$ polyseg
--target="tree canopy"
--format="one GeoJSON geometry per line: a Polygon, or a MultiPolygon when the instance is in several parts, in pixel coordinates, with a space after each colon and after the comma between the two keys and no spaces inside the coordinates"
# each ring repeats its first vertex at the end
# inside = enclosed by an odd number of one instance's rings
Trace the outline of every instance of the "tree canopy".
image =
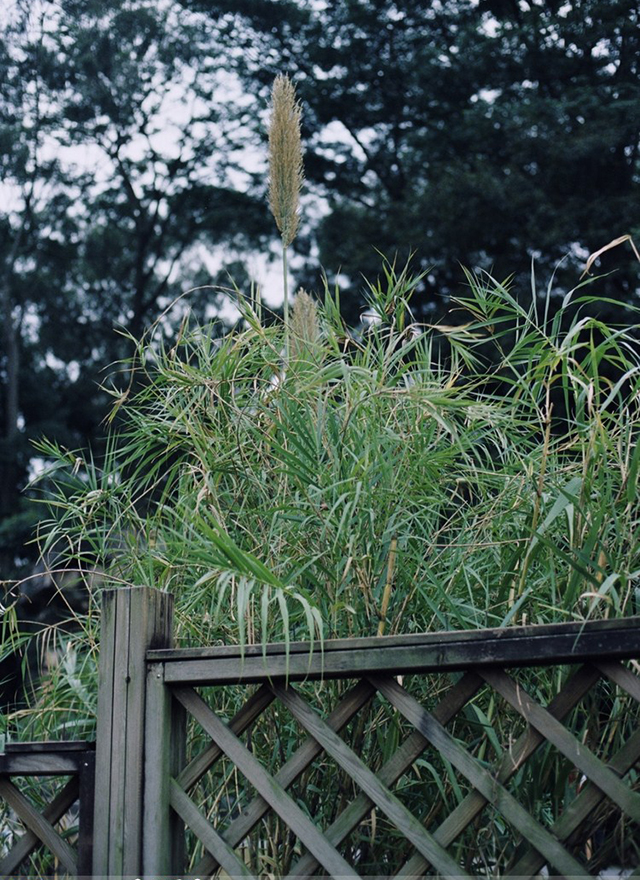
{"type": "MultiPolygon", "coordinates": [[[[638,232],[638,147],[640,139],[639,12],[636,0],[577,0],[573,2],[506,0],[421,0],[400,4],[384,0],[316,3],[253,1],[201,3],[214,20],[246,88],[261,99],[276,72],[285,71],[294,78],[305,107],[307,177],[328,201],[329,211],[316,229],[320,261],[329,273],[340,269],[357,284],[357,273],[377,271],[376,248],[388,256],[415,250],[423,266],[434,266],[422,290],[423,308],[460,289],[460,264],[493,270],[500,278],[528,273],[533,256],[541,270],[549,272],[567,254],[570,273],[588,254],[620,234],[638,232]]],[[[607,291],[624,302],[634,295],[638,272],[630,261],[610,280],[607,291]]]]}
{"type": "MultiPolygon", "coordinates": [[[[172,300],[196,282],[212,282],[201,250],[226,244],[231,255],[260,241],[269,229],[267,209],[251,197],[251,181],[231,184],[224,164],[230,149],[225,140],[235,124],[224,117],[224,106],[213,99],[224,75],[223,60],[211,52],[211,34],[205,20],[170,4],[114,0],[108,4],[70,0],[54,7],[33,5],[27,13],[14,15],[1,36],[0,61],[4,72],[0,122],[0,162],[5,199],[0,218],[0,283],[4,344],[0,361],[3,416],[0,505],[4,574],[13,567],[16,546],[29,532],[34,516],[18,502],[33,453],[30,441],[46,434],[71,447],[98,440],[109,400],[99,386],[107,381],[103,369],[132,353],[118,327],[137,338],[172,300]]],[[[189,305],[199,311],[216,301],[215,291],[191,297],[189,305]]]]}
{"type": "MultiPolygon", "coordinates": [[[[389,0],[332,0],[312,4],[296,0],[169,0],[161,5],[147,0],[62,0],[57,5],[33,1],[4,16],[0,44],[0,163],[3,199],[0,209],[0,306],[4,339],[0,356],[0,577],[9,577],[36,515],[19,502],[33,456],[31,440],[45,434],[72,448],[100,436],[107,400],[104,368],[128,355],[128,342],[114,327],[138,337],[174,298],[192,286],[210,283],[214,272],[204,252],[225,248],[224,262],[236,265],[249,247],[268,251],[277,236],[266,207],[266,104],[275,74],[290,74],[302,102],[306,176],[301,233],[294,244],[296,281],[318,291],[321,270],[341,281],[344,313],[355,323],[362,305],[362,275],[376,277],[380,251],[390,259],[415,251],[415,271],[428,268],[411,302],[416,314],[436,318],[467,282],[460,265],[489,270],[500,280],[512,275],[517,296],[531,297],[528,277],[532,258],[546,283],[558,261],[568,255],[554,282],[562,294],[588,254],[625,232],[640,238],[637,213],[640,127],[639,12],[637,0],[447,0],[394,3],[389,0]]],[[[599,269],[616,270],[600,283],[600,309],[621,320],[623,305],[635,303],[638,270],[632,254],[618,249],[603,256],[599,269]]],[[[216,294],[191,293],[188,304],[201,311],[216,306],[216,294]]],[[[173,333],[183,314],[177,307],[165,329],[173,333]]]]}

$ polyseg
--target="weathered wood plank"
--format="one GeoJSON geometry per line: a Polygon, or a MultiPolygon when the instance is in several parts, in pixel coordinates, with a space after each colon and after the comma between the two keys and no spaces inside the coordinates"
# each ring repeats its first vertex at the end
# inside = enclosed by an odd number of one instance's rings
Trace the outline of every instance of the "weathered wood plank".
{"type": "Polygon", "coordinates": [[[172,597],[158,590],[139,587],[104,591],[98,700],[98,716],[96,773],[94,875],[138,875],[142,870],[143,777],[145,748],[145,714],[146,650],[170,645],[172,597]]]}
{"type": "MultiPolygon", "coordinates": [[[[562,842],[572,840],[575,833],[605,797],[604,793],[596,786],[589,782],[551,828],[552,833],[562,842]]],[[[640,758],[640,730],[637,730],[613,758],[608,766],[615,772],[622,776],[632,768],[640,758]]],[[[536,876],[547,860],[535,850],[530,850],[519,859],[506,876],[517,878],[526,878],[536,876]]]]}
{"type": "Polygon", "coordinates": [[[18,775],[59,776],[74,775],[79,772],[80,753],[48,753],[43,752],[31,754],[23,753],[8,754],[0,757],[0,774],[17,776],[18,775]]]}
{"type": "Polygon", "coordinates": [[[507,821],[511,824],[540,852],[544,854],[546,860],[566,876],[589,878],[590,876],[580,863],[569,854],[550,833],[534,820],[510,793],[472,756],[412,697],[391,678],[376,677],[371,680],[378,689],[443,755],[457,769],[499,810],[507,821]]]}
{"type": "MultiPolygon", "coordinates": [[[[153,877],[179,875],[185,866],[184,839],[184,827],[179,815],[170,809],[170,781],[172,776],[178,775],[184,764],[186,744],[186,720],[183,707],[175,700],[164,682],[164,666],[160,663],[147,663],[144,759],[144,789],[143,793],[144,813],[142,829],[142,861],[144,874],[153,877]]],[[[157,608],[155,627],[165,631],[164,639],[171,639],[171,624],[170,609],[157,608]],[[169,619],[162,617],[166,613],[169,619]]]]}
{"type": "MultiPolygon", "coordinates": [[[[331,729],[338,732],[369,702],[376,690],[367,681],[361,681],[350,690],[328,717],[326,722],[331,729]]],[[[286,790],[307,768],[323,749],[313,738],[309,738],[299,747],[291,758],[283,765],[275,776],[275,780],[286,790]]],[[[234,847],[238,846],[270,808],[267,802],[259,795],[249,805],[230,825],[223,835],[225,840],[234,847]]],[[[210,874],[217,868],[215,859],[205,856],[196,866],[194,870],[195,875],[210,874]]]]}
{"type": "MultiPolygon", "coordinates": [[[[172,778],[178,775],[185,764],[187,743],[187,714],[181,703],[174,699],[170,691],[167,688],[171,711],[171,721],[168,768],[172,778]]],[[[171,843],[171,855],[170,866],[172,875],[179,876],[187,865],[186,852],[186,843],[184,823],[177,812],[170,810],[169,823],[169,832],[171,843]]],[[[149,806],[149,801],[145,798],[145,813],[149,806]]]]}
{"type": "MultiPolygon", "coordinates": [[[[473,790],[459,803],[434,832],[434,837],[444,846],[449,846],[479,814],[488,802],[478,790],[473,790]]],[[[563,718],[573,709],[600,678],[600,674],[593,666],[585,665],[578,670],[565,684],[549,705],[548,711],[559,719],[563,718]]],[[[499,782],[503,784],[508,781],[519,768],[545,740],[544,736],[533,728],[528,727],[498,763],[495,775],[499,782]]],[[[396,874],[396,878],[414,878],[423,874],[430,865],[418,854],[414,854],[396,874]]]]}
{"type": "Polygon", "coordinates": [[[637,617],[613,621],[594,621],[586,623],[457,632],[326,642],[322,652],[318,648],[310,658],[306,643],[297,643],[287,656],[285,645],[268,646],[266,656],[248,646],[243,660],[238,649],[218,648],[149,653],[149,659],[165,661],[165,681],[170,684],[212,684],[265,682],[280,678],[289,681],[356,677],[392,671],[396,674],[433,671],[440,672],[466,669],[587,662],[600,656],[612,659],[640,656],[640,625],[637,617]]]}
{"type": "MultiPolygon", "coordinates": [[[[425,645],[441,645],[446,647],[452,643],[482,643],[486,641],[525,644],[532,638],[554,638],[561,635],[566,635],[572,638],[581,638],[588,634],[600,633],[607,646],[615,652],[618,646],[615,641],[625,634],[632,634],[640,628],[640,616],[605,620],[579,621],[541,625],[534,625],[463,630],[452,630],[384,636],[375,636],[324,640],[321,651],[325,656],[333,652],[341,653],[356,650],[384,651],[396,647],[421,647],[425,645]]],[[[194,648],[162,649],[157,653],[149,650],[149,660],[153,662],[188,659],[227,658],[232,659],[253,658],[286,653],[284,644],[280,642],[262,645],[246,645],[243,651],[238,645],[214,646],[194,648]]],[[[289,655],[302,654],[308,659],[310,653],[308,641],[290,642],[289,655]]]]}
{"type": "Polygon", "coordinates": [[[0,782],[0,795],[4,798],[30,831],[38,837],[59,860],[67,871],[73,875],[77,875],[77,865],[76,856],[73,850],[67,842],[61,838],[52,825],[8,779],[2,778],[0,782]]]}
{"type": "MultiPolygon", "coordinates": [[[[265,686],[261,686],[246,702],[229,723],[230,729],[237,735],[242,734],[274,700],[274,694],[265,686]]],[[[213,742],[194,758],[189,763],[180,773],[176,780],[179,786],[187,792],[192,788],[213,765],[223,753],[219,746],[213,742]]]]}
{"type": "Polygon", "coordinates": [[[174,689],[174,693],[188,711],[217,743],[260,794],[286,823],[302,842],[318,859],[321,865],[335,878],[349,878],[357,880],[358,875],[335,850],[278,783],[265,770],[241,742],[192,689],[179,687],[174,689]]]}
{"type": "Polygon", "coordinates": [[[142,861],[144,872],[150,876],[168,876],[171,870],[170,801],[171,701],[171,694],[165,686],[163,678],[163,664],[149,663],[148,668],[146,702],[147,718],[145,752],[145,774],[142,861]]]}
{"type": "MultiPolygon", "coordinates": [[[[34,754],[38,753],[55,754],[63,752],[84,752],[96,747],[94,743],[81,740],[50,740],[48,741],[40,741],[6,742],[4,748],[4,754],[34,754]]],[[[0,762],[4,756],[0,753],[0,762]]]]}
{"type": "MultiPolygon", "coordinates": [[[[8,853],[0,862],[0,877],[16,873],[20,865],[42,842],[34,832],[27,828],[25,832],[8,853]]],[[[65,784],[50,803],[46,805],[41,816],[53,827],[79,797],[79,778],[75,776],[65,784]]]]}
{"type": "MultiPolygon", "coordinates": [[[[143,820],[145,803],[143,792],[145,766],[147,726],[146,721],[146,694],[147,676],[146,651],[156,637],[158,623],[163,621],[161,608],[162,602],[161,594],[155,591],[151,592],[132,593],[129,598],[120,590],[120,601],[127,600],[129,607],[129,639],[127,650],[126,689],[124,693],[126,735],[123,770],[122,825],[122,871],[124,875],[134,874],[142,868],[143,820]]],[[[171,636],[170,630],[162,633],[167,642],[171,636]]]]}
{"type": "Polygon", "coordinates": [[[596,666],[613,682],[628,693],[631,697],[640,703],[640,677],[624,666],[620,663],[602,660],[597,662],[596,666]]]}
{"type": "MultiPolygon", "coordinates": [[[[383,785],[390,786],[396,782],[422,753],[429,743],[418,731],[414,731],[380,770],[377,775],[383,785]]],[[[433,710],[433,715],[443,724],[447,724],[466,704],[475,694],[482,685],[481,678],[473,673],[466,673],[447,693],[444,698],[433,710]]],[[[327,829],[325,835],[330,842],[336,845],[346,838],[371,811],[373,803],[367,795],[361,792],[345,809],[327,829]]],[[[287,878],[311,876],[319,865],[310,853],[305,853],[293,866],[287,878]]],[[[428,868],[429,863],[422,855],[416,854],[423,865],[428,868]]],[[[423,871],[417,870],[414,876],[418,876],[423,871]]]]}
{"type": "MultiPolygon", "coordinates": [[[[115,727],[117,721],[116,708],[114,704],[115,681],[117,616],[117,591],[109,590],[102,593],[101,636],[98,677],[95,800],[94,805],[95,820],[94,827],[95,838],[93,853],[93,870],[96,875],[106,875],[110,873],[110,864],[109,855],[111,839],[110,806],[111,802],[112,762],[112,750],[123,748],[119,737],[113,742],[111,734],[117,734],[115,727]]],[[[120,627],[124,622],[120,619],[120,627]]]]}
{"type": "Polygon", "coordinates": [[[277,697],[289,710],[304,728],[321,744],[324,749],[351,777],[373,802],[394,824],[409,841],[424,855],[443,877],[459,878],[468,876],[444,848],[440,846],[424,828],[420,822],[345,743],[308,705],[292,688],[274,682],[272,687],[277,697]]]}
{"type": "Polygon", "coordinates": [[[96,739],[96,786],[94,806],[95,818],[95,845],[93,849],[93,869],[95,874],[115,874],[122,873],[122,841],[122,809],[124,771],[120,760],[124,752],[126,731],[126,711],[124,696],[127,671],[121,667],[127,656],[129,637],[129,605],[120,600],[120,590],[104,590],[102,594],[101,643],[98,670],[98,713],[96,739]],[[116,858],[116,846],[119,852],[119,859],[116,858]]]}
{"type": "Polygon", "coordinates": [[[525,689],[511,679],[506,673],[496,670],[483,670],[479,674],[530,724],[534,727],[584,774],[606,794],[631,818],[640,824],[640,794],[632,791],[599,759],[552,715],[532,698],[525,689]]]}
{"type": "Polygon", "coordinates": [[[234,851],[233,847],[227,843],[172,777],[170,783],[170,797],[171,805],[179,814],[183,820],[210,852],[216,862],[231,878],[244,877],[248,880],[255,880],[254,876],[244,863],[234,851]]]}
{"type": "Polygon", "coordinates": [[[78,799],[79,803],[78,828],[78,872],[80,877],[88,877],[92,876],[94,824],[95,770],[95,751],[84,751],[78,775],[79,785],[78,799]]]}
{"type": "MultiPolygon", "coordinates": [[[[131,621],[132,604],[139,598],[127,589],[117,589],[116,596],[115,646],[111,726],[111,748],[110,752],[111,774],[110,800],[108,804],[110,817],[110,838],[109,873],[124,874],[125,803],[129,799],[127,795],[128,767],[134,760],[134,754],[128,748],[128,694],[130,681],[129,656],[130,650],[135,648],[134,638],[138,638],[140,634],[132,632],[131,621]]],[[[134,770],[134,792],[137,787],[137,775],[134,770]]],[[[100,797],[100,791],[96,788],[96,806],[100,797]]],[[[133,860],[129,851],[128,865],[132,867],[133,860]]],[[[100,734],[98,733],[97,742],[100,746],[100,734]]]]}

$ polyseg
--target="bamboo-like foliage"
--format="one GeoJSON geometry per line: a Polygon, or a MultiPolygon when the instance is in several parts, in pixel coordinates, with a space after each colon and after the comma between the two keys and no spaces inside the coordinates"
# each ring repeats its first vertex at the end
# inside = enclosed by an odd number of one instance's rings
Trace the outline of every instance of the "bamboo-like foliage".
{"type": "Polygon", "coordinates": [[[165,351],[160,341],[140,343],[135,370],[142,374],[141,391],[119,408],[124,427],[114,438],[104,467],[48,445],[42,451],[57,459],[57,495],[45,548],[61,547],[126,584],[152,584],[173,591],[196,640],[251,641],[317,635],[343,636],[375,634],[383,618],[387,632],[490,626],[637,612],[640,543],[635,526],[638,514],[640,353],[632,331],[608,327],[585,312],[592,300],[574,293],[551,319],[546,313],[551,293],[525,310],[503,284],[469,275],[469,294],[460,304],[469,319],[464,324],[430,327],[410,323],[410,298],[420,279],[386,264],[384,280],[371,286],[369,311],[377,316],[362,338],[348,334],[329,289],[323,307],[302,291],[293,310],[291,374],[283,382],[279,365],[284,328],[261,325],[248,304],[245,308],[246,328],[216,339],[199,327],[184,327],[178,344],[165,351]]]}

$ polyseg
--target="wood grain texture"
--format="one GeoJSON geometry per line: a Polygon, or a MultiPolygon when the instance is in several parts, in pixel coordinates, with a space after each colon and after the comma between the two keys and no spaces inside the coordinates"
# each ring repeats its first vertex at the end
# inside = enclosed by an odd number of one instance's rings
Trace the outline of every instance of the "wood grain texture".
{"type": "MultiPolygon", "coordinates": [[[[561,841],[571,841],[576,831],[590,817],[597,806],[605,797],[604,793],[590,782],[568,806],[565,811],[551,829],[552,833],[561,841]]],[[[623,777],[640,759],[640,730],[637,730],[613,758],[608,766],[615,772],[623,777]]],[[[545,863],[544,857],[535,850],[530,850],[519,859],[506,876],[516,878],[536,876],[545,863]]]]}
{"type": "Polygon", "coordinates": [[[254,876],[244,863],[234,851],[233,847],[220,835],[175,780],[171,778],[170,785],[170,797],[171,805],[206,847],[216,862],[231,878],[242,877],[248,880],[255,880],[254,876]]]}
{"type": "Polygon", "coordinates": [[[95,765],[95,750],[83,752],[78,775],[79,789],[78,796],[79,804],[78,827],[78,872],[80,876],[90,877],[92,873],[94,830],[95,765]]]}
{"type": "MultiPolygon", "coordinates": [[[[339,704],[327,718],[327,725],[336,732],[340,730],[369,702],[376,690],[367,681],[361,681],[345,695],[339,704]]],[[[280,769],[275,776],[276,782],[286,789],[301,775],[318,755],[322,752],[322,748],[315,739],[309,738],[298,748],[294,754],[280,769]]],[[[269,809],[269,804],[258,795],[224,833],[224,839],[235,847],[247,836],[269,809]]],[[[205,856],[196,866],[193,872],[197,875],[212,873],[217,866],[215,859],[205,856]]],[[[329,840],[335,846],[336,840],[329,840]]]]}
{"type": "MultiPolygon", "coordinates": [[[[38,835],[28,828],[12,848],[0,862],[0,877],[17,873],[19,866],[42,842],[38,835]]],[[[42,813],[43,818],[53,827],[79,797],[79,777],[73,777],[62,788],[45,808],[42,813]]]]}
{"type": "Polygon", "coordinates": [[[606,794],[633,820],[640,823],[640,794],[631,790],[599,759],[549,712],[534,700],[523,687],[512,680],[506,673],[496,670],[482,670],[480,674],[526,721],[534,727],[584,774],[589,780],[595,784],[606,794]]]}
{"type": "Polygon", "coordinates": [[[265,653],[248,645],[243,658],[238,648],[209,648],[151,652],[148,659],[166,662],[165,677],[166,683],[209,684],[267,682],[273,679],[285,679],[291,681],[357,677],[392,671],[395,675],[415,672],[439,672],[468,669],[586,662],[599,656],[613,659],[640,657],[640,626],[637,617],[619,620],[455,632],[362,639],[348,639],[325,642],[322,652],[317,648],[310,657],[308,642],[292,645],[288,654],[284,645],[268,645],[265,653]]]}
{"type": "Polygon", "coordinates": [[[628,693],[631,697],[640,703],[640,677],[629,669],[620,663],[604,660],[596,661],[596,667],[613,682],[628,693]]]}
{"type": "MultiPolygon", "coordinates": [[[[267,686],[263,685],[252,695],[248,699],[242,707],[229,723],[230,729],[237,735],[241,735],[262,713],[274,701],[274,696],[267,686]]],[[[220,757],[223,753],[218,745],[213,742],[194,758],[189,763],[180,773],[176,780],[179,786],[187,792],[195,785],[220,757]]]]}
{"type": "Polygon", "coordinates": [[[134,875],[142,872],[143,779],[145,763],[146,709],[146,652],[151,648],[170,647],[172,596],[157,590],[139,587],[104,591],[98,695],[98,716],[96,762],[96,782],[93,868],[96,875],[134,875]]]}
{"type": "MultiPolygon", "coordinates": [[[[477,646],[486,642],[505,645],[512,643],[522,646],[547,638],[552,640],[564,636],[578,641],[586,636],[600,634],[604,648],[601,655],[616,654],[621,646],[616,642],[623,634],[634,640],[640,625],[640,616],[603,620],[465,630],[451,630],[422,633],[337,639],[325,640],[321,647],[316,643],[319,654],[343,653],[353,650],[366,650],[380,652],[397,647],[421,647],[425,645],[440,645],[446,648],[453,644],[469,643],[477,646]]],[[[247,660],[286,653],[284,643],[270,643],[265,646],[257,645],[246,645],[244,651],[237,645],[173,649],[149,650],[150,661],[167,661],[187,659],[225,658],[241,660],[244,656],[247,660]]],[[[290,642],[289,651],[291,655],[302,654],[308,662],[310,651],[310,642],[290,642]]]]}
{"type": "MultiPolygon", "coordinates": [[[[381,782],[387,786],[394,784],[423,752],[429,743],[418,731],[414,731],[380,770],[377,775],[381,782]]],[[[433,711],[433,715],[443,724],[447,724],[468,702],[482,685],[482,680],[474,673],[468,672],[453,686],[433,711]]],[[[325,831],[325,835],[335,846],[345,839],[371,811],[374,802],[362,791],[325,831]]],[[[310,853],[306,853],[294,864],[287,878],[311,876],[319,865],[310,853]]],[[[419,852],[416,857],[423,866],[428,867],[429,863],[419,852]]],[[[419,869],[414,876],[421,874],[419,869]]]]}
{"type": "Polygon", "coordinates": [[[146,729],[144,785],[144,812],[142,832],[142,862],[145,873],[151,876],[167,876],[171,873],[172,861],[170,826],[170,796],[171,728],[172,724],[171,709],[171,694],[164,684],[162,664],[150,663],[147,672],[146,707],[146,729]]]}
{"type": "Polygon", "coordinates": [[[26,753],[13,753],[0,756],[0,774],[15,776],[19,775],[30,776],[59,776],[74,775],[79,772],[81,753],[52,752],[48,753],[42,751],[31,754],[26,753]]]}
{"type": "Polygon", "coordinates": [[[116,598],[117,594],[114,589],[102,593],[101,638],[98,671],[96,762],[94,813],[95,817],[94,829],[93,870],[96,875],[105,875],[109,873],[109,860],[110,828],[108,820],[108,805],[110,801],[111,783],[111,738],[114,721],[114,708],[112,698],[114,687],[115,663],[116,598]]]}
{"type": "MultiPolygon", "coordinates": [[[[58,741],[54,740],[38,741],[12,742],[5,743],[4,750],[4,755],[23,754],[31,754],[45,753],[48,755],[62,753],[71,753],[84,752],[95,747],[95,743],[88,742],[83,740],[62,740],[58,741]]],[[[0,765],[4,756],[0,753],[0,765]]]]}

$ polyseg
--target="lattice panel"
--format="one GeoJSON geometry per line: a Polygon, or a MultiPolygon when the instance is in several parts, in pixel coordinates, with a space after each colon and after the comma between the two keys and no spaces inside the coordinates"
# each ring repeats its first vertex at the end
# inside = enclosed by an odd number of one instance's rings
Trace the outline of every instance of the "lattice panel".
{"type": "MultiPolygon", "coordinates": [[[[28,870],[27,859],[42,846],[53,856],[52,867],[56,866],[72,876],[78,875],[78,861],[76,848],[69,843],[65,834],[66,828],[65,821],[71,807],[78,801],[80,784],[77,776],[58,787],[58,791],[41,813],[33,803],[16,784],[7,777],[0,777],[0,795],[24,826],[24,831],[10,849],[0,860],[0,879],[16,873],[22,867],[25,873],[34,873],[28,870]]],[[[2,841],[6,844],[9,837],[8,832],[2,841]]]]}
{"type": "MultiPolygon", "coordinates": [[[[323,718],[311,687],[274,682],[261,686],[227,724],[191,686],[173,686],[172,693],[212,741],[170,783],[170,804],[204,848],[204,855],[188,871],[198,877],[210,875],[220,868],[233,877],[329,875],[346,879],[371,874],[411,877],[435,873],[449,877],[488,875],[531,877],[546,866],[551,875],[587,877],[598,875],[597,835],[603,828],[624,827],[631,848],[640,852],[640,796],[633,769],[640,757],[640,730],[635,722],[622,746],[612,755],[612,724],[626,725],[640,704],[640,679],[620,662],[584,665],[568,677],[552,700],[539,693],[531,670],[507,673],[497,668],[468,672],[435,700],[424,678],[416,675],[404,682],[386,674],[367,677],[340,694],[334,709],[323,718]],[[522,803],[523,779],[550,782],[548,801],[522,803]],[[593,715],[594,698],[604,713],[618,700],[628,700],[630,711],[610,723],[593,715]],[[481,845],[486,827],[503,829],[500,848],[486,853],[481,845]],[[280,829],[278,849],[270,847],[275,822],[280,829]],[[267,718],[272,741],[265,739],[260,726],[267,718]],[[205,792],[215,803],[202,802],[205,792]]],[[[325,692],[339,693],[334,683],[325,692]]]]}
{"type": "Polygon", "coordinates": [[[2,802],[4,822],[0,824],[0,878],[15,877],[19,869],[32,876],[40,873],[59,877],[66,876],[90,875],[91,871],[95,752],[92,744],[80,740],[30,743],[9,743],[0,757],[0,798],[2,802]]]}

